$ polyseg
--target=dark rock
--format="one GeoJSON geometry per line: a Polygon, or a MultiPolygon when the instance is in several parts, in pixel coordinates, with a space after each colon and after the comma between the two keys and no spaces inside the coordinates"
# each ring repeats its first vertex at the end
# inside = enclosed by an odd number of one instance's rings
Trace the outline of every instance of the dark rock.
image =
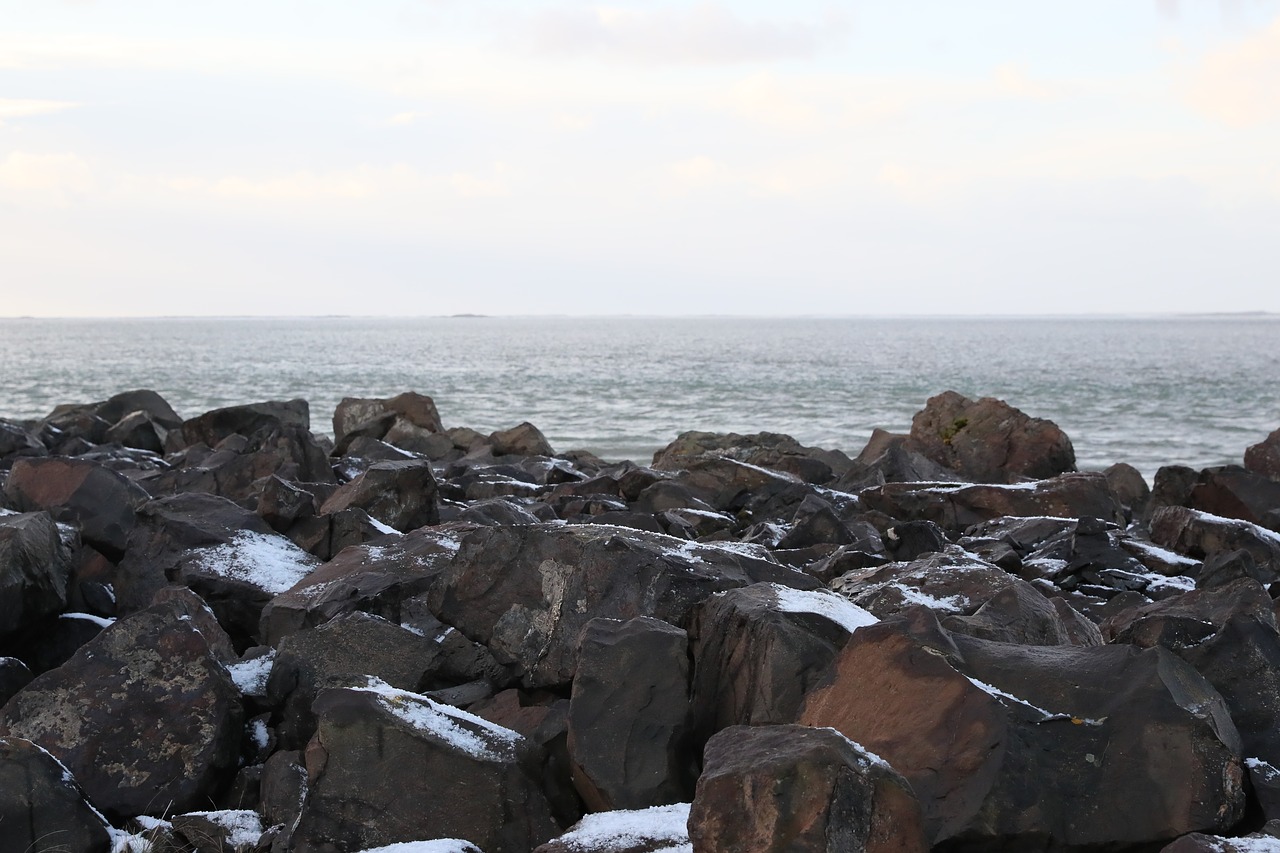
{"type": "Polygon", "coordinates": [[[975,482],[1007,482],[1011,476],[1044,479],[1075,470],[1075,454],[1069,438],[1053,422],[1028,416],[1000,400],[985,397],[975,402],[951,390],[928,399],[924,409],[914,417],[907,447],[975,482]]]}
{"type": "Polygon", "coordinates": [[[791,549],[804,548],[816,544],[848,545],[853,543],[854,537],[828,502],[814,495],[807,495],[797,508],[793,517],[791,528],[779,543],[778,547],[782,549],[791,549]]]}
{"type": "Polygon", "coordinates": [[[698,460],[714,456],[724,457],[780,472],[808,482],[822,483],[846,472],[853,463],[840,451],[803,446],[789,435],[764,432],[750,435],[690,431],[680,434],[671,444],[654,454],[653,468],[662,471],[675,471],[687,468],[698,460]]]}
{"type": "Polygon", "coordinates": [[[1197,481],[1199,475],[1195,469],[1181,465],[1161,466],[1156,472],[1148,505],[1148,517],[1161,507],[1185,505],[1197,481]]]}
{"type": "MultiPolygon", "coordinates": [[[[285,533],[298,519],[314,517],[317,513],[318,502],[314,493],[272,474],[264,483],[259,497],[257,512],[275,531],[285,533]]],[[[331,494],[333,490],[325,489],[325,499],[331,494]]]]}
{"type": "Polygon", "coordinates": [[[554,456],[554,451],[544,435],[532,423],[524,422],[512,428],[492,433],[488,438],[495,456],[513,455],[518,456],[554,456]]]}
{"type": "Polygon", "coordinates": [[[1137,519],[1143,517],[1151,496],[1151,491],[1141,473],[1131,465],[1121,462],[1104,469],[1103,473],[1121,505],[1125,508],[1130,519],[1137,519]]]}
{"type": "Polygon", "coordinates": [[[1250,578],[1243,578],[1223,585],[1206,589],[1196,589],[1175,597],[1126,609],[1109,617],[1099,627],[1108,642],[1132,643],[1143,647],[1158,644],[1176,647],[1182,645],[1178,641],[1197,643],[1219,630],[1236,614],[1250,614],[1273,629],[1277,628],[1270,597],[1262,584],[1250,578]]]}
{"type": "Polygon", "coordinates": [[[1270,527],[1270,519],[1280,512],[1280,482],[1236,465],[1203,469],[1184,505],[1219,516],[1238,519],[1270,527]]]}
{"type": "Polygon", "coordinates": [[[63,613],[37,621],[8,641],[8,651],[20,657],[33,673],[37,675],[62,665],[81,647],[99,634],[112,620],[82,613],[63,613]]]}
{"type": "Polygon", "coordinates": [[[196,812],[174,816],[170,821],[174,840],[182,850],[192,853],[224,853],[250,845],[255,849],[262,832],[260,818],[255,811],[241,809],[206,812],[196,812]],[[253,841],[243,841],[247,837],[253,837],[253,841]]]}
{"type": "Polygon", "coordinates": [[[112,625],[80,649],[65,665],[39,676],[0,709],[0,735],[27,738],[48,750],[69,769],[98,807],[114,819],[186,811],[207,803],[234,771],[239,754],[242,720],[239,693],[222,664],[214,657],[202,635],[169,605],[161,604],[112,625]],[[138,737],[139,731],[153,731],[161,736],[138,737]]]}
{"type": "Polygon", "coordinates": [[[264,764],[260,786],[260,809],[265,823],[269,825],[282,825],[288,828],[287,843],[302,811],[308,787],[307,771],[303,765],[301,752],[282,750],[271,755],[264,764]]]}
{"type": "Polygon", "coordinates": [[[320,510],[324,515],[353,507],[363,509],[374,519],[399,531],[405,531],[436,523],[439,519],[436,481],[429,462],[414,460],[410,461],[375,463],[354,480],[340,487],[324,503],[320,510]]]}
{"type": "Polygon", "coordinates": [[[238,661],[239,657],[231,639],[220,624],[214,612],[202,598],[190,589],[180,586],[169,586],[157,591],[153,599],[153,605],[165,605],[177,614],[177,618],[192,627],[200,633],[214,656],[225,665],[238,661]]]}
{"type": "Polygon", "coordinates": [[[525,524],[536,524],[539,520],[526,508],[510,499],[494,498],[470,505],[458,515],[458,521],[487,526],[507,526],[525,524]]]}
{"type": "Polygon", "coordinates": [[[534,853],[661,853],[688,849],[689,836],[687,826],[689,811],[689,803],[683,803],[631,811],[617,811],[586,815],[565,834],[536,848],[534,853]]]}
{"type": "Polygon", "coordinates": [[[524,853],[557,833],[546,799],[519,763],[528,747],[519,734],[419,696],[375,683],[367,688],[336,688],[323,691],[313,705],[320,724],[304,755],[310,786],[292,842],[296,853],[349,850],[434,837],[453,837],[470,841],[488,853],[524,853]]]}
{"type": "Polygon", "coordinates": [[[1069,645],[1101,645],[1103,640],[1098,628],[1061,599],[1051,601],[1029,584],[1018,581],[1000,590],[971,616],[949,615],[942,620],[943,627],[951,632],[986,640],[1032,646],[1069,645]]]}
{"type": "Polygon", "coordinates": [[[955,482],[963,479],[960,474],[935,462],[924,455],[907,447],[907,435],[893,435],[877,429],[873,433],[870,441],[851,468],[830,486],[835,489],[848,492],[859,492],[863,489],[894,482],[955,482]]]}
{"type": "Polygon", "coordinates": [[[1202,560],[1213,552],[1243,550],[1250,553],[1258,570],[1270,583],[1280,580],[1280,534],[1243,521],[1223,518],[1184,507],[1163,507],[1155,511],[1150,522],[1150,535],[1153,543],[1182,555],[1202,560]]]}
{"type": "Polygon", "coordinates": [[[924,853],[930,848],[922,826],[920,808],[907,781],[886,763],[833,730],[790,725],[759,727],[737,726],[723,730],[707,743],[704,767],[689,814],[688,827],[694,853],[890,853],[924,853]]]}
{"type": "Polygon", "coordinates": [[[45,511],[13,515],[0,515],[0,637],[14,632],[40,618],[58,612],[66,605],[68,582],[71,571],[71,558],[52,519],[45,511]]]}
{"type": "Polygon", "coordinates": [[[140,389],[117,394],[96,406],[96,415],[108,423],[117,423],[132,413],[141,413],[151,420],[167,429],[172,429],[181,425],[183,421],[161,395],[152,390],[140,389]]]}
{"type": "Polygon", "coordinates": [[[1217,831],[1236,825],[1245,805],[1239,738],[1221,697],[1193,668],[1162,648],[1140,650],[1124,646],[1019,646],[946,634],[926,611],[917,611],[907,620],[870,626],[856,632],[834,662],[827,685],[808,695],[801,724],[833,727],[890,762],[910,783],[921,803],[928,839],[960,849],[1074,850],[1140,848],[1192,831],[1217,831]],[[1139,800],[1131,796],[1136,789],[1149,792],[1139,800]]]}
{"type": "Polygon", "coordinates": [[[946,552],[932,554],[914,561],[888,563],[881,566],[847,573],[831,582],[830,588],[880,618],[895,616],[916,605],[923,605],[941,614],[972,614],[999,592],[1020,581],[1008,573],[952,545],[946,552]]]}
{"type": "Polygon", "coordinates": [[[1160,853],[1263,853],[1280,848],[1276,841],[1276,836],[1264,833],[1255,833],[1241,837],[1229,837],[1196,833],[1191,833],[1160,849],[1160,853]]]}
{"type": "Polygon", "coordinates": [[[1214,552],[1206,558],[1195,579],[1196,589],[1207,589],[1224,586],[1238,580],[1248,578],[1261,583],[1271,583],[1270,573],[1259,570],[1251,554],[1244,550],[1214,552]]]}
{"type": "Polygon", "coordinates": [[[6,462],[11,463],[15,457],[33,457],[44,456],[48,454],[48,450],[38,437],[20,425],[11,421],[0,419],[0,469],[7,468],[6,462]]]}
{"type": "Polygon", "coordinates": [[[163,454],[170,429],[156,422],[144,412],[134,410],[109,427],[104,436],[106,442],[118,444],[125,447],[143,450],[158,454],[163,454]]]}
{"type": "Polygon", "coordinates": [[[214,448],[230,435],[240,435],[250,439],[260,434],[278,432],[285,427],[293,427],[302,430],[310,430],[309,406],[303,398],[289,401],[272,401],[217,409],[183,422],[179,433],[183,447],[202,443],[214,448]]]}
{"type": "Polygon", "coordinates": [[[1280,429],[1277,429],[1260,442],[1246,449],[1244,457],[1244,467],[1251,472],[1276,480],[1280,480],[1280,429]]]}
{"type": "Polygon", "coordinates": [[[942,528],[930,521],[919,520],[904,522],[889,529],[884,536],[884,543],[890,555],[897,561],[911,561],[927,554],[945,551],[948,540],[942,528]]]}
{"type": "Polygon", "coordinates": [[[714,511],[711,505],[695,495],[688,485],[669,479],[655,481],[641,491],[633,501],[633,509],[646,514],[655,514],[670,510],[686,508],[704,511],[714,511]]]}
{"type": "Polygon", "coordinates": [[[860,496],[865,507],[883,512],[897,520],[932,520],[950,533],[961,533],[972,526],[1006,516],[1076,518],[1087,516],[1100,518],[1120,524],[1124,523],[1124,512],[1103,475],[1098,473],[1077,473],[1064,475],[1032,484],[998,485],[930,484],[892,483],[863,491],[860,496]]]}
{"type": "Polygon", "coordinates": [[[85,799],[84,793],[54,757],[28,740],[15,737],[0,737],[0,851],[7,853],[36,853],[40,851],[69,851],[73,853],[108,853],[113,848],[110,827],[85,799]]]}
{"type": "Polygon", "coordinates": [[[437,409],[431,397],[410,391],[385,399],[344,398],[336,407],[333,418],[334,435],[337,448],[341,451],[352,438],[363,435],[382,440],[389,430],[399,423],[430,433],[441,433],[443,429],[437,409]]]}
{"type": "Polygon", "coordinates": [[[0,706],[4,705],[9,699],[32,680],[33,675],[25,663],[15,657],[0,657],[0,706]]]}
{"type": "Polygon", "coordinates": [[[686,742],[689,707],[689,655],[687,632],[658,620],[641,617],[624,622],[613,619],[594,619],[586,623],[581,636],[569,712],[568,747],[575,785],[589,810],[636,809],[687,801],[692,789],[694,773],[686,742]]]}
{"type": "Polygon", "coordinates": [[[75,459],[43,458],[18,460],[14,465],[4,486],[6,496],[14,507],[22,511],[48,510],[57,521],[77,524],[84,540],[107,556],[118,560],[123,553],[130,532],[135,525],[136,511],[150,498],[145,491],[121,475],[98,464],[75,459]]]}

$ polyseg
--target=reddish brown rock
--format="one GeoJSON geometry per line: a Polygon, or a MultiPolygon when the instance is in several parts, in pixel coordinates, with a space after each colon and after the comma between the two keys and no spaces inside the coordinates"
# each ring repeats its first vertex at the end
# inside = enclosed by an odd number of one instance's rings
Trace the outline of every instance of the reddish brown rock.
{"type": "Polygon", "coordinates": [[[1001,400],[986,398],[973,401],[951,390],[928,399],[924,409],[913,418],[908,447],[975,482],[1007,482],[1012,477],[1047,478],[1075,470],[1075,454],[1069,438],[1053,422],[1028,416],[1001,400]]]}
{"type": "Polygon", "coordinates": [[[1197,483],[1192,489],[1186,503],[1188,507],[1220,516],[1239,519],[1273,529],[1280,525],[1280,481],[1247,470],[1238,466],[1224,466],[1201,470],[1197,483]]]}
{"type": "Polygon", "coordinates": [[[924,853],[929,847],[922,825],[920,808],[906,780],[881,759],[832,730],[789,725],[757,727],[736,726],[721,731],[706,744],[704,769],[689,814],[688,827],[694,853],[924,853]]]}
{"type": "Polygon", "coordinates": [[[128,536],[135,524],[136,512],[149,498],[146,492],[120,474],[96,463],[66,458],[18,459],[14,465],[4,486],[5,495],[16,509],[23,511],[47,510],[59,521],[76,524],[80,528],[82,539],[109,557],[118,560],[124,551],[128,536]]]}
{"type": "Polygon", "coordinates": [[[1243,550],[1248,552],[1268,584],[1280,579],[1280,534],[1240,520],[1224,518],[1184,507],[1169,506],[1155,510],[1150,522],[1150,535],[1153,543],[1185,556],[1201,560],[1216,552],[1243,550]]]}
{"type": "Polygon", "coordinates": [[[1244,467],[1250,471],[1275,480],[1280,480],[1280,429],[1277,429],[1260,442],[1246,449],[1244,457],[1244,467]]]}
{"type": "Polygon", "coordinates": [[[512,455],[519,456],[554,456],[554,451],[545,436],[531,423],[524,422],[512,428],[495,432],[488,437],[494,456],[512,455]]]}
{"type": "Polygon", "coordinates": [[[402,433],[407,426],[429,433],[442,433],[443,429],[437,409],[431,397],[410,391],[384,399],[343,398],[335,409],[333,420],[335,441],[340,453],[355,437],[364,436],[383,440],[391,430],[400,424],[402,433]]]}

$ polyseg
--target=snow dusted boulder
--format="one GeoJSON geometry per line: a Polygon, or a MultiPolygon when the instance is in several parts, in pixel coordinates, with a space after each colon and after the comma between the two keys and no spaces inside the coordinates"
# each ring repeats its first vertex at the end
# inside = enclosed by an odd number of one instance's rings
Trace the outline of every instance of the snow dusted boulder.
{"type": "Polygon", "coordinates": [[[721,731],[706,744],[704,769],[689,813],[688,830],[694,853],[925,853],[928,849],[919,807],[908,783],[884,761],[833,730],[790,725],[756,727],[736,726],[721,731]]]}
{"type": "Polygon", "coordinates": [[[183,850],[189,850],[195,853],[222,853],[232,851],[253,851],[264,833],[260,817],[254,810],[227,810],[192,812],[175,816],[169,821],[173,837],[171,842],[183,850]]]}
{"type": "Polygon", "coordinates": [[[193,549],[178,559],[176,577],[204,599],[239,646],[243,647],[257,643],[262,610],[273,597],[293,587],[319,565],[320,561],[283,536],[273,533],[242,531],[233,534],[227,542],[211,547],[193,549]]]}
{"type": "Polygon", "coordinates": [[[1160,853],[1280,853],[1280,837],[1261,832],[1239,837],[1229,837],[1192,833],[1181,838],[1161,849],[1160,853]]]}
{"type": "Polygon", "coordinates": [[[1280,580],[1280,534],[1244,521],[1222,517],[1179,506],[1168,506],[1155,510],[1150,523],[1150,535],[1153,543],[1187,557],[1202,560],[1214,552],[1242,550],[1248,551],[1268,584],[1280,580]]]}
{"type": "Polygon", "coordinates": [[[14,465],[4,486],[5,495],[16,509],[23,511],[48,510],[56,520],[78,525],[83,540],[110,558],[119,559],[125,548],[129,534],[135,524],[136,510],[150,499],[144,490],[120,474],[100,464],[80,459],[57,458],[19,459],[14,465]]]}
{"type": "Polygon", "coordinates": [[[35,620],[61,610],[67,603],[69,577],[71,572],[71,557],[52,518],[45,511],[21,514],[0,514],[0,637],[13,633],[35,620]]]}
{"type": "Polygon", "coordinates": [[[79,650],[67,663],[36,678],[0,709],[0,735],[25,738],[43,746],[68,767],[96,805],[113,818],[183,811],[206,803],[236,768],[243,726],[239,692],[201,634],[172,604],[160,604],[113,624],[79,650]]]}
{"type": "Polygon", "coordinates": [[[688,802],[635,810],[618,810],[587,815],[563,835],[536,848],[535,853],[665,853],[690,849],[687,825],[690,807],[688,802]]]}
{"type": "Polygon", "coordinates": [[[1175,650],[1201,642],[1218,631],[1235,615],[1250,615],[1272,630],[1277,628],[1272,601],[1265,587],[1252,578],[1244,577],[1223,585],[1189,591],[1175,597],[1127,608],[1105,619],[1099,627],[1104,637],[1110,642],[1130,643],[1145,647],[1160,644],[1175,650]]]}
{"type": "Polygon", "coordinates": [[[432,585],[428,600],[435,615],[470,638],[487,645],[500,663],[513,667],[527,688],[569,684],[577,667],[577,640],[585,624],[594,617],[625,619],[647,615],[684,628],[696,604],[714,592],[767,580],[801,588],[813,588],[817,583],[802,573],[771,562],[762,548],[705,545],[635,530],[599,525],[542,525],[507,528],[479,528],[463,537],[457,554],[432,585]]]}
{"type": "Polygon", "coordinates": [[[1047,478],[1075,470],[1075,455],[1071,441],[1057,425],[1047,420],[1032,418],[1001,400],[990,398],[971,400],[953,391],[947,391],[927,400],[925,408],[914,416],[907,446],[968,479],[978,482],[1005,482],[1011,477],[1047,478]]]}
{"type": "Polygon", "coordinates": [[[364,684],[371,675],[399,689],[421,690],[441,653],[441,645],[430,638],[373,615],[357,612],[343,615],[325,624],[290,635],[282,639],[270,671],[266,692],[268,703],[280,711],[278,735],[284,749],[303,748],[314,732],[316,723],[311,706],[321,688],[349,684],[364,684]]]}
{"type": "Polygon", "coordinates": [[[686,747],[689,679],[688,637],[685,631],[655,619],[640,617],[626,621],[599,618],[589,621],[582,632],[569,712],[568,747],[575,786],[590,811],[643,808],[687,800],[692,791],[695,758],[686,747]]]}
{"type": "Polygon", "coordinates": [[[895,616],[914,606],[925,606],[940,614],[970,615],[1001,591],[1020,581],[1009,573],[955,546],[950,546],[945,552],[930,554],[912,562],[897,562],[849,572],[831,582],[831,589],[882,619],[895,616]]]}
{"type": "Polygon", "coordinates": [[[467,841],[460,839],[434,839],[426,841],[403,842],[372,848],[368,848],[358,853],[484,853],[479,848],[467,841]]]}
{"type": "Polygon", "coordinates": [[[188,493],[152,500],[139,508],[137,524],[130,534],[124,555],[119,564],[114,585],[120,614],[125,615],[149,606],[154,594],[177,576],[179,564],[189,549],[224,545],[247,533],[271,535],[272,529],[256,514],[224,498],[208,494],[188,493]]]}
{"type": "Polygon", "coordinates": [[[350,482],[339,487],[320,507],[320,514],[333,514],[352,507],[363,509],[372,518],[396,531],[407,531],[439,522],[437,485],[428,460],[413,460],[375,463],[350,482]]]}
{"type": "Polygon", "coordinates": [[[890,483],[862,491],[859,497],[866,508],[882,512],[897,520],[930,520],[953,534],[961,533],[971,526],[1006,516],[1025,517],[1050,516],[1064,518],[1094,517],[1119,524],[1125,523],[1124,509],[1102,473],[1071,473],[1036,482],[1001,485],[950,483],[890,483]]]}
{"type": "Polygon", "coordinates": [[[825,684],[809,694],[799,722],[815,726],[831,726],[888,760],[910,783],[921,802],[928,841],[968,849],[1077,850],[1152,845],[1191,831],[1218,831],[1234,826],[1243,814],[1244,797],[1240,739],[1221,696],[1193,668],[1163,648],[1140,650],[1127,646],[1020,646],[947,634],[928,611],[919,608],[905,618],[859,629],[836,658],[825,684]]]}
{"type": "Polygon", "coordinates": [[[877,621],[872,614],[836,595],[823,591],[802,591],[771,583],[761,583],[712,595],[699,605],[690,629],[694,667],[692,714],[696,743],[704,743],[714,732],[732,725],[763,725],[795,722],[805,693],[815,686],[834,657],[853,631],[877,621]]]}
{"type": "Polygon", "coordinates": [[[545,797],[520,764],[527,745],[518,734],[459,710],[371,679],[366,687],[322,690],[313,707],[318,718],[318,731],[304,753],[310,789],[292,840],[294,853],[328,853],[442,836],[466,839],[488,853],[525,853],[556,833],[545,797]]]}
{"type": "Polygon", "coordinates": [[[949,631],[987,640],[1028,645],[1102,645],[1103,639],[1098,627],[1060,598],[1049,599],[1030,584],[1016,580],[993,596],[971,615],[950,615],[942,619],[943,626],[949,631]]]}
{"type": "Polygon", "coordinates": [[[1203,469],[1200,473],[1197,484],[1193,487],[1186,503],[1188,507],[1221,516],[1239,519],[1275,530],[1280,526],[1280,482],[1238,466],[1230,465],[1203,469]]]}
{"type": "Polygon", "coordinates": [[[103,817],[86,801],[84,793],[69,772],[47,751],[25,739],[13,737],[0,738],[0,850],[4,853],[27,853],[31,851],[67,851],[71,853],[110,853],[112,845],[111,829],[103,817]]]}

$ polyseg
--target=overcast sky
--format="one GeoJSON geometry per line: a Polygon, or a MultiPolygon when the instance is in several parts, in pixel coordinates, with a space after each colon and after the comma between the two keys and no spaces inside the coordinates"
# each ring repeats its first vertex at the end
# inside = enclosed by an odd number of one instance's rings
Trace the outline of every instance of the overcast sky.
{"type": "Polygon", "coordinates": [[[0,316],[304,314],[990,314],[1280,310],[1280,0],[874,0],[835,2],[516,2],[512,0],[148,0],[0,0],[0,316]]]}

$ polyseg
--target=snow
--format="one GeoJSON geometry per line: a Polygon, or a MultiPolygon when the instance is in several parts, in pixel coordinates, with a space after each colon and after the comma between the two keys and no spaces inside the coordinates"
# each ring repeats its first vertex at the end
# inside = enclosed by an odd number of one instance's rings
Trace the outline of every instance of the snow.
{"type": "Polygon", "coordinates": [[[689,802],[637,810],[623,810],[588,814],[557,841],[569,849],[593,853],[610,853],[657,842],[668,844],[653,853],[692,853],[692,846],[689,842],[687,826],[690,809],[689,802]]]}
{"type": "Polygon", "coordinates": [[[265,696],[267,682],[277,652],[273,649],[259,657],[244,660],[228,665],[227,669],[233,681],[244,696],[261,697],[265,696]]]}
{"type": "Polygon", "coordinates": [[[370,516],[371,525],[378,531],[384,534],[390,534],[401,535],[401,531],[370,516]]]}
{"type": "Polygon", "coordinates": [[[785,612],[817,614],[843,627],[851,633],[862,627],[873,624],[879,621],[874,615],[841,596],[829,592],[807,591],[797,590],[777,584],[769,584],[777,600],[777,609],[785,612]]]}
{"type": "Polygon", "coordinates": [[[1280,534],[1243,520],[1223,517],[1197,510],[1189,510],[1200,520],[1223,524],[1241,529],[1247,529],[1262,539],[1267,540],[1275,545],[1280,546],[1280,534]]]}
{"type": "Polygon", "coordinates": [[[64,613],[59,615],[59,619],[73,619],[87,621],[97,625],[102,628],[106,628],[113,624],[116,620],[102,617],[87,613],[75,612],[64,613]]]}
{"type": "Polygon", "coordinates": [[[151,840],[140,834],[133,834],[112,828],[108,829],[111,841],[110,853],[151,853],[153,846],[151,840]]]}
{"type": "Polygon", "coordinates": [[[482,853],[479,848],[470,842],[460,839],[437,839],[426,841],[401,842],[375,848],[368,848],[358,853],[482,853]]]}
{"type": "Polygon", "coordinates": [[[236,533],[231,542],[204,550],[199,556],[199,565],[207,571],[220,576],[249,583],[273,595],[285,592],[307,576],[319,564],[315,558],[283,536],[243,532],[236,533]]]}
{"type": "Polygon", "coordinates": [[[919,590],[913,589],[901,582],[888,583],[886,588],[893,588],[900,592],[906,602],[910,604],[925,606],[933,610],[962,613],[971,603],[967,597],[961,595],[943,596],[932,596],[919,590]]]}
{"type": "Polygon", "coordinates": [[[1147,589],[1173,589],[1185,592],[1196,589],[1195,579],[1184,576],[1177,576],[1169,577],[1153,573],[1137,575],[1148,582],[1147,589]]]}
{"type": "Polygon", "coordinates": [[[270,742],[268,730],[265,722],[261,719],[256,718],[251,720],[248,729],[248,733],[256,747],[260,750],[264,750],[268,747],[270,742]]]}
{"type": "Polygon", "coordinates": [[[1247,758],[1244,763],[1248,768],[1257,772],[1265,781],[1271,781],[1280,775],[1280,769],[1261,759],[1257,758],[1247,758]]]}
{"type": "Polygon", "coordinates": [[[232,846],[244,846],[257,844],[264,831],[258,814],[252,810],[219,810],[221,811],[192,812],[188,815],[202,817],[227,831],[227,842],[232,846]]]}
{"type": "Polygon", "coordinates": [[[1037,712],[1043,716],[1039,722],[1046,722],[1052,720],[1069,720],[1074,723],[1092,726],[1100,726],[1106,718],[1097,719],[1079,718],[1068,714],[1051,712],[987,683],[966,675],[965,677],[975,686],[992,696],[1012,701],[1037,712]]]}
{"type": "Polygon", "coordinates": [[[1209,836],[1202,836],[1200,841],[1217,853],[1280,853],[1280,839],[1272,837],[1256,835],[1251,837],[1228,838],[1209,836]]]}
{"type": "Polygon", "coordinates": [[[830,727],[822,727],[826,730],[834,733],[842,737],[859,755],[863,759],[871,765],[879,766],[885,769],[892,770],[891,765],[884,759],[838,730],[830,727]]]}
{"type": "Polygon", "coordinates": [[[379,704],[389,713],[418,730],[427,733],[478,760],[501,762],[514,761],[516,749],[523,739],[518,733],[456,708],[436,702],[428,697],[394,688],[377,678],[369,677],[365,688],[353,688],[377,695],[379,704]],[[465,723],[481,731],[475,731],[459,723],[465,723]]]}
{"type": "MultiPolygon", "coordinates": [[[[1181,566],[1195,566],[1200,565],[1200,561],[1181,555],[1148,542],[1136,539],[1126,539],[1121,542],[1122,547],[1138,551],[1150,557],[1170,565],[1181,566]]],[[[1137,556],[1141,559],[1141,555],[1137,556]]]]}

